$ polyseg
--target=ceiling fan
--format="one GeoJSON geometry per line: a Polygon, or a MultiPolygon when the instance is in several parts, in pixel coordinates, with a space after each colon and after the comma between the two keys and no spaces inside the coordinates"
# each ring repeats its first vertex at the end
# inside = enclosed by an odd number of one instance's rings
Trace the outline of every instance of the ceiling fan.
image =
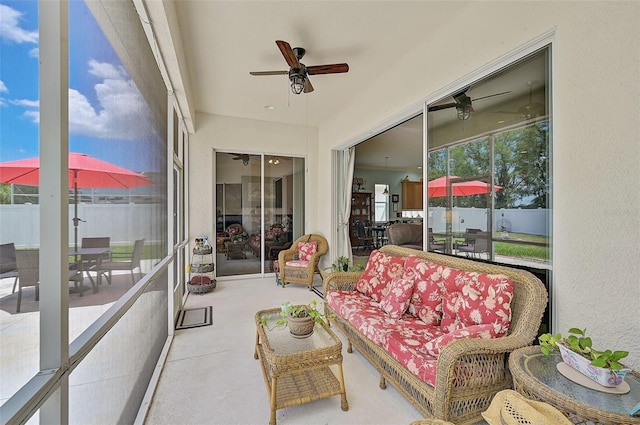
{"type": "Polygon", "coordinates": [[[232,160],[241,160],[244,166],[246,166],[248,165],[250,160],[250,156],[247,154],[229,153],[229,155],[233,156],[232,160]]]}
{"type": "Polygon", "coordinates": [[[435,105],[428,108],[429,112],[437,111],[455,107],[457,111],[457,116],[459,120],[468,120],[471,116],[471,112],[475,112],[472,105],[472,102],[510,93],[510,91],[503,92],[481,97],[472,100],[466,93],[469,87],[466,88],[452,95],[454,102],[441,105],[435,105]]]}
{"type": "Polygon", "coordinates": [[[545,114],[545,106],[542,104],[537,102],[533,102],[532,94],[535,81],[528,81],[527,84],[529,88],[529,102],[519,108],[517,112],[515,111],[494,111],[499,113],[520,115],[523,119],[529,120],[545,114]]]}
{"type": "Polygon", "coordinates": [[[301,47],[292,48],[288,42],[277,39],[276,43],[290,68],[288,71],[264,71],[250,72],[250,74],[256,76],[288,74],[291,85],[291,89],[294,94],[309,93],[314,90],[308,77],[310,75],[338,73],[348,73],[349,67],[347,63],[343,63],[323,65],[307,66],[300,62],[305,54],[306,50],[301,47]]]}

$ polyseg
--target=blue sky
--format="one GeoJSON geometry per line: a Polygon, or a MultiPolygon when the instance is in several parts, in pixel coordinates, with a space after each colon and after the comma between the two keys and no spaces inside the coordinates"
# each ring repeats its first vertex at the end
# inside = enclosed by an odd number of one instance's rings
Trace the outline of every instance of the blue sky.
{"type": "MultiPolygon", "coordinates": [[[[148,154],[155,151],[148,125],[141,124],[150,120],[145,101],[83,1],[75,0],[69,2],[69,133],[70,151],[85,153],[136,171],[156,171],[160,164],[148,154]],[[123,150],[132,154],[122,155],[123,150]]],[[[38,90],[38,2],[34,0],[24,0],[12,1],[0,0],[0,162],[37,156],[39,151],[38,130],[39,113],[38,90]]]]}

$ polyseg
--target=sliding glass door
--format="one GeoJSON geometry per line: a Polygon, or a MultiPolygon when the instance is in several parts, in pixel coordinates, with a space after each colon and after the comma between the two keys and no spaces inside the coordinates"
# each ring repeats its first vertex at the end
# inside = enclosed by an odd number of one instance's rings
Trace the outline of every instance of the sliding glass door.
{"type": "Polygon", "coordinates": [[[279,252],[290,247],[293,241],[304,233],[304,159],[278,155],[216,152],[216,245],[217,277],[260,274],[273,272],[273,261],[276,260],[279,252]]]}

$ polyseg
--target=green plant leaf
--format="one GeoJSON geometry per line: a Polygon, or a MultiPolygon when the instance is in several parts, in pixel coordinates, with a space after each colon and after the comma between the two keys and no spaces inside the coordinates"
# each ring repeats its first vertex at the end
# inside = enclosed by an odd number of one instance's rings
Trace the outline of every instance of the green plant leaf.
{"type": "Polygon", "coordinates": [[[569,328],[569,333],[584,336],[586,333],[586,328],[583,330],[582,330],[578,328],[571,328],[570,330],[569,328]]]}
{"type": "Polygon", "coordinates": [[[617,361],[628,356],[629,352],[627,351],[614,351],[611,357],[612,357],[613,360],[617,361]]]}

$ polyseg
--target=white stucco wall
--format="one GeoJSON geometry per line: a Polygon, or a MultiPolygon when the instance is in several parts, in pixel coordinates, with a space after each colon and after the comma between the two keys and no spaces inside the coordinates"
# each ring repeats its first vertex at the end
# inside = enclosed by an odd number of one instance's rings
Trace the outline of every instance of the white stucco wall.
{"type": "Polygon", "coordinates": [[[190,137],[189,168],[189,194],[190,200],[189,223],[189,235],[215,234],[215,186],[213,169],[214,163],[214,149],[235,152],[264,152],[269,154],[299,156],[305,157],[307,161],[306,183],[307,191],[307,202],[305,213],[307,231],[319,233],[317,222],[317,198],[313,195],[315,191],[310,189],[317,187],[317,132],[304,126],[295,126],[233,117],[217,116],[198,113],[195,118],[199,129],[190,137]]]}
{"type": "Polygon", "coordinates": [[[198,116],[198,128],[191,140],[191,177],[195,171],[201,177],[190,181],[190,231],[193,235],[213,227],[213,215],[199,209],[196,198],[213,192],[212,180],[202,177],[201,172],[212,167],[212,147],[309,155],[307,219],[311,230],[330,235],[333,204],[330,188],[331,150],[359,137],[401,111],[483,66],[551,30],[555,31],[553,50],[553,243],[554,331],[566,332],[569,327],[586,327],[599,348],[625,349],[631,352],[627,364],[640,370],[640,54],[636,45],[640,28],[640,2],[465,2],[464,13],[452,17],[459,32],[445,26],[415,36],[425,38],[411,54],[394,58],[394,67],[380,75],[369,91],[354,94],[350,104],[341,105],[341,111],[329,122],[323,123],[307,149],[305,128],[223,117],[198,116]],[[411,75],[411,84],[407,84],[407,70],[421,70],[411,75]]]}
{"type": "MultiPolygon", "coordinates": [[[[554,330],[564,332],[574,326],[586,328],[601,348],[625,349],[631,352],[627,363],[640,369],[640,112],[640,54],[637,43],[640,32],[640,2],[478,2],[455,18],[455,28],[465,28],[458,34],[446,26],[444,34],[426,34],[425,39],[412,54],[397,58],[394,71],[381,74],[374,90],[358,94],[333,121],[321,126],[319,136],[321,167],[328,165],[326,154],[329,147],[351,139],[386,120],[390,116],[548,31],[555,29],[553,49],[553,190],[554,330]],[[423,79],[414,74],[409,85],[403,77],[407,69],[422,70],[423,79]]],[[[328,205],[331,200],[329,193],[319,191],[319,205],[328,205]]],[[[329,214],[321,215],[320,228],[330,228],[329,214]]]]}

